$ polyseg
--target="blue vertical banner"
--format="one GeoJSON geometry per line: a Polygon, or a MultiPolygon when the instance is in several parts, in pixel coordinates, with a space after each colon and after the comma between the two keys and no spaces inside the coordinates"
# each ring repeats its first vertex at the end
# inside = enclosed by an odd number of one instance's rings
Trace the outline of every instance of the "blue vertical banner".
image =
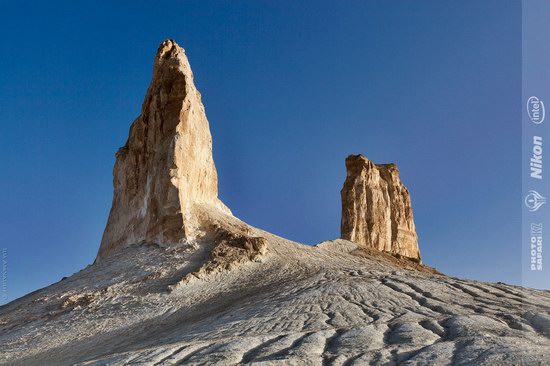
{"type": "Polygon", "coordinates": [[[550,212],[550,131],[550,118],[546,115],[550,100],[550,0],[523,0],[522,6],[522,151],[522,281],[524,286],[535,288],[550,288],[550,243],[550,212]]]}

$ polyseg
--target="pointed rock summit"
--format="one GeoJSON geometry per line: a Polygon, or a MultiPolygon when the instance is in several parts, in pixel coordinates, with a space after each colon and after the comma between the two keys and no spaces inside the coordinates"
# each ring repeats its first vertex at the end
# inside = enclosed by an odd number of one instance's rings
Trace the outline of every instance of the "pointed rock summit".
{"type": "Polygon", "coordinates": [[[400,180],[398,167],[394,164],[376,164],[361,155],[351,155],[346,158],[347,177],[341,192],[342,206],[341,237],[366,247],[375,249],[406,257],[420,262],[420,255],[417,236],[414,222],[409,191],[400,180]]]}
{"type": "Polygon", "coordinates": [[[132,124],[127,142],[116,154],[116,162],[114,168],[114,198],[98,255],[98,260],[119,249],[135,243],[146,242],[169,244],[183,242],[194,236],[194,232],[201,224],[193,213],[197,205],[212,207],[226,214],[231,214],[230,210],[218,199],[217,174],[212,155],[212,140],[201,96],[194,84],[192,71],[184,50],[172,40],[165,40],[160,46],[155,57],[152,80],[142,106],[141,114],[132,124]]]}

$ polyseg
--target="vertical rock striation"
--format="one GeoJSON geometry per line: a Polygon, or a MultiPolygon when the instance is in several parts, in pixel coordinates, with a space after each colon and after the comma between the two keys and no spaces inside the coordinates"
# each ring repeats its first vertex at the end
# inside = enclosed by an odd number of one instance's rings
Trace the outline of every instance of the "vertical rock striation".
{"type": "Polygon", "coordinates": [[[132,124],[126,144],[117,152],[114,170],[114,198],[98,256],[98,260],[121,247],[140,242],[177,243],[185,241],[194,235],[194,231],[200,224],[193,213],[195,205],[204,205],[218,209],[227,214],[231,214],[228,208],[218,199],[217,174],[212,155],[212,140],[201,96],[194,84],[192,72],[184,50],[171,40],[166,40],[159,46],[154,63],[153,76],[142,106],[141,114],[132,124]]]}
{"type": "Polygon", "coordinates": [[[342,206],[341,237],[367,247],[399,255],[420,261],[420,257],[409,192],[399,178],[399,172],[395,164],[376,164],[361,155],[351,155],[346,158],[347,177],[341,192],[342,206]]]}

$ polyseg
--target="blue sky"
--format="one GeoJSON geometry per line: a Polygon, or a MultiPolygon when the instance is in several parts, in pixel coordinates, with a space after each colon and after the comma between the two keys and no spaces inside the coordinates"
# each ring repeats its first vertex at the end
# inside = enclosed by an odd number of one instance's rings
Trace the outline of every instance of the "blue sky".
{"type": "Polygon", "coordinates": [[[288,238],[310,244],[339,237],[341,187],[345,177],[344,157],[360,152],[376,162],[396,162],[411,193],[423,261],[453,276],[518,284],[521,280],[520,220],[521,188],[521,5],[519,1],[368,1],[256,1],[184,1],[4,2],[0,19],[0,116],[1,219],[0,246],[7,249],[9,300],[69,276],[94,261],[112,199],[112,169],[116,150],[125,143],[130,124],[137,116],[151,76],[153,56],[162,39],[173,38],[186,49],[211,124],[221,197],[236,215],[249,223],[288,238]]]}

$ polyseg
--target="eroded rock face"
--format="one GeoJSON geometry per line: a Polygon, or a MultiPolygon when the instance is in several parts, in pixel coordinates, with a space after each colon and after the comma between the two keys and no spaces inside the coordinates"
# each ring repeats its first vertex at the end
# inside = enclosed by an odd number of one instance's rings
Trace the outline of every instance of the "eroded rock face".
{"type": "Polygon", "coordinates": [[[197,279],[205,279],[209,274],[218,273],[236,268],[243,264],[251,262],[262,262],[268,252],[268,240],[263,237],[250,235],[246,230],[242,231],[228,231],[226,228],[220,227],[215,224],[209,230],[213,235],[212,241],[215,245],[210,252],[209,257],[197,270],[187,274],[176,284],[168,286],[168,291],[173,291],[190,282],[197,279]]]}
{"type": "Polygon", "coordinates": [[[409,192],[400,179],[396,164],[376,164],[361,155],[349,155],[346,160],[347,178],[341,191],[342,205],[341,237],[367,247],[387,252],[420,261],[420,256],[409,192]]]}
{"type": "Polygon", "coordinates": [[[159,46],[154,63],[153,76],[142,106],[141,114],[132,124],[127,142],[117,153],[114,171],[114,196],[111,210],[98,255],[98,260],[119,248],[141,242],[149,242],[169,244],[182,242],[193,236],[196,229],[200,224],[193,215],[194,205],[209,205],[229,214],[229,209],[218,199],[217,174],[212,155],[212,140],[201,96],[194,84],[192,72],[184,50],[171,40],[166,40],[159,46]]]}

